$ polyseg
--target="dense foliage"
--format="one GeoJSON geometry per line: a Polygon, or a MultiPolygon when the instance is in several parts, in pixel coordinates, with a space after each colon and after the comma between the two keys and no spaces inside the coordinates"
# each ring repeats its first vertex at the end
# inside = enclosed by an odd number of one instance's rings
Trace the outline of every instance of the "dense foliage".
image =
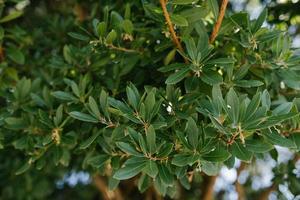
{"type": "MultiPolygon", "coordinates": [[[[176,38],[171,34],[160,2],[152,0],[132,1],[32,1],[7,0],[1,3],[0,34],[1,43],[0,52],[1,63],[0,68],[0,199],[92,199],[96,193],[90,183],[77,185],[73,188],[59,187],[57,182],[71,172],[87,171],[96,181],[107,177],[109,190],[124,190],[123,199],[130,193],[128,185],[136,185],[141,193],[148,191],[172,198],[191,199],[206,195],[205,180],[217,175],[222,166],[233,168],[238,160],[249,165],[254,164],[256,160],[271,156],[276,162],[278,154],[274,146],[288,147],[296,156],[287,163],[276,165],[273,170],[275,176],[271,187],[280,198],[279,184],[287,184],[290,191],[296,195],[300,193],[299,179],[294,171],[300,146],[300,102],[299,98],[300,82],[300,57],[294,53],[289,36],[284,32],[262,26],[267,16],[266,8],[257,19],[251,20],[246,12],[233,13],[227,12],[215,41],[208,39],[219,16],[219,5],[217,0],[200,1],[194,0],[170,0],[166,6],[180,43],[176,45],[176,38]],[[133,179],[122,186],[122,180],[133,179]]],[[[261,191],[252,191],[250,176],[245,184],[244,194],[247,198],[261,196],[261,191]]],[[[142,198],[142,194],[135,194],[129,198],[142,198]]]]}

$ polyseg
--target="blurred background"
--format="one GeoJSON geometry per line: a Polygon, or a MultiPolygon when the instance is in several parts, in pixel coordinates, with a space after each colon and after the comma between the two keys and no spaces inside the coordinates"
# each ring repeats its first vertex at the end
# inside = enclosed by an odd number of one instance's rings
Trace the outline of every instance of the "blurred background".
{"type": "MultiPolygon", "coordinates": [[[[92,0],[21,0],[17,1],[12,1],[11,5],[16,9],[25,12],[24,16],[28,16],[17,21],[10,29],[24,44],[30,46],[33,53],[32,61],[37,65],[43,65],[45,62],[39,59],[43,56],[46,59],[50,59],[58,53],[57,46],[67,43],[70,38],[64,37],[68,31],[76,31],[77,27],[76,24],[90,24],[97,9],[101,9],[102,1],[92,0]],[[39,41],[35,41],[34,45],[29,34],[23,31],[22,27],[27,30],[33,30],[34,38],[39,38],[39,41]],[[40,51],[35,51],[38,47],[40,51]]],[[[263,190],[270,189],[271,193],[270,199],[288,199],[286,200],[300,199],[300,194],[295,193],[300,190],[300,160],[295,158],[294,154],[287,149],[281,147],[276,148],[280,158],[276,161],[270,156],[264,156],[255,161],[254,165],[244,167],[240,169],[240,162],[237,161],[234,169],[222,168],[214,186],[214,190],[218,199],[226,199],[233,200],[238,199],[238,197],[235,185],[238,182],[252,189],[253,193],[263,190]],[[287,171],[285,166],[289,166],[293,168],[292,172],[296,178],[279,185],[279,191],[272,190],[273,181],[280,173],[280,177],[284,177],[287,171]],[[288,184],[292,184],[296,191],[291,191],[287,187],[288,184]]],[[[288,32],[292,37],[293,47],[297,50],[300,46],[300,0],[268,0],[264,1],[256,0],[231,0],[227,11],[246,11],[250,13],[251,18],[256,18],[265,7],[268,7],[268,12],[267,22],[263,25],[271,28],[275,27],[280,30],[288,32]]],[[[92,179],[87,172],[74,169],[70,172],[62,170],[59,174],[65,177],[61,180],[57,174],[47,178],[57,183],[53,186],[49,185],[49,180],[33,180],[25,176],[20,181],[27,186],[36,188],[35,192],[37,197],[51,199],[99,199],[103,198],[92,184],[92,179]],[[39,188],[48,188],[41,191],[39,188]]],[[[197,176],[191,190],[183,191],[188,199],[199,199],[200,189],[197,184],[197,176]]],[[[1,189],[0,199],[5,199],[11,194],[23,189],[16,186],[12,187],[6,187],[1,189]]],[[[0,179],[5,179],[5,175],[1,171],[1,167],[5,168],[3,162],[0,166],[0,179]]],[[[139,193],[133,189],[132,198],[138,199],[138,193],[136,198],[134,192],[139,193]]],[[[36,177],[41,177],[40,171],[35,173],[36,177]]],[[[4,157],[0,156],[0,163],[4,157]]],[[[257,199],[254,197],[249,197],[249,199],[257,199]]],[[[129,184],[126,181],[124,185],[129,184]]],[[[21,196],[25,194],[20,192],[21,196]]],[[[0,0],[0,4],[4,2],[0,0]]]]}

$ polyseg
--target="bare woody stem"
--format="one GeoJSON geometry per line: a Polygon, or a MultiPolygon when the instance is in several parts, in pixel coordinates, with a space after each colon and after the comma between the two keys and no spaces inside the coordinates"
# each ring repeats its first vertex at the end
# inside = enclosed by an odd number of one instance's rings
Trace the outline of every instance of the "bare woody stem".
{"type": "Polygon", "coordinates": [[[201,199],[204,200],[211,200],[213,199],[214,191],[214,187],[217,177],[218,176],[209,176],[205,175],[203,176],[204,180],[202,189],[203,193],[203,194],[201,199]]]}
{"type": "Polygon", "coordinates": [[[106,200],[124,200],[124,199],[119,190],[119,189],[112,191],[109,190],[105,181],[104,178],[99,175],[95,175],[93,178],[93,180],[95,187],[99,190],[101,194],[103,199],[106,200]]]}
{"type": "MultiPolygon", "coordinates": [[[[178,37],[177,36],[172,23],[170,17],[170,16],[167,10],[166,3],[167,5],[167,0],[160,0],[160,3],[162,8],[163,14],[169,29],[169,31],[171,35],[172,40],[177,49],[181,52],[183,52],[183,48],[180,42],[178,37]]],[[[184,58],[186,63],[188,62],[186,58],[184,58]]]]}
{"type": "Polygon", "coordinates": [[[218,15],[217,21],[214,26],[213,30],[210,37],[210,43],[213,43],[215,41],[215,37],[216,38],[221,26],[225,13],[228,2],[228,0],[222,0],[222,3],[220,8],[219,17],[218,15]]]}
{"type": "Polygon", "coordinates": [[[235,184],[236,191],[238,195],[238,200],[245,200],[246,198],[245,191],[243,185],[241,185],[238,181],[238,179],[241,173],[246,167],[247,166],[246,163],[242,162],[241,163],[238,169],[237,170],[237,178],[235,184]]]}

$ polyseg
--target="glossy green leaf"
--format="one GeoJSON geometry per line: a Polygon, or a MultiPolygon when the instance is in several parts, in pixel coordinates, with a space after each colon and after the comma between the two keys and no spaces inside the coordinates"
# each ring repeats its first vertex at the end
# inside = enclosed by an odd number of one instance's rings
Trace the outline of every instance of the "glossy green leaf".
{"type": "Polygon", "coordinates": [[[169,85],[171,84],[175,84],[179,82],[186,77],[187,73],[188,74],[190,70],[189,68],[184,68],[180,70],[179,70],[173,74],[169,76],[165,82],[165,83],[169,85]]]}
{"type": "Polygon", "coordinates": [[[74,112],[70,112],[69,115],[74,118],[85,122],[98,123],[99,123],[99,120],[97,119],[91,115],[76,111],[72,111],[74,112]]]}

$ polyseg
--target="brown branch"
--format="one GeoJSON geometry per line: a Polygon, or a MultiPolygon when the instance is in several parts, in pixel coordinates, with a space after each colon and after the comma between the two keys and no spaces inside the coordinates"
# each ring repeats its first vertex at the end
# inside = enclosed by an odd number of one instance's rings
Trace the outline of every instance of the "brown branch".
{"type": "Polygon", "coordinates": [[[2,46],[0,46],[0,62],[4,61],[5,57],[4,59],[5,56],[4,55],[4,50],[2,46]]]}
{"type": "Polygon", "coordinates": [[[96,175],[93,177],[93,181],[96,188],[100,191],[102,196],[104,200],[123,200],[123,198],[121,194],[119,189],[112,191],[109,190],[105,181],[100,175],[96,175]]]}
{"type": "Polygon", "coordinates": [[[221,26],[225,13],[228,2],[228,0],[222,0],[222,4],[221,5],[219,14],[217,20],[215,24],[212,32],[210,38],[210,43],[213,43],[215,39],[216,38],[221,26]]]}
{"type": "MultiPolygon", "coordinates": [[[[172,40],[176,47],[180,52],[184,52],[183,49],[183,48],[177,36],[172,23],[170,17],[169,13],[168,13],[166,5],[167,1],[168,0],[160,0],[160,3],[162,8],[163,14],[169,29],[169,31],[171,35],[172,40]]],[[[188,60],[184,57],[185,62],[188,63],[188,60]]]]}
{"type": "Polygon", "coordinates": [[[275,190],[276,190],[277,186],[277,185],[273,183],[270,187],[265,189],[260,195],[259,193],[259,197],[258,200],[268,200],[269,195],[275,190]]]}
{"type": "Polygon", "coordinates": [[[119,47],[112,44],[107,44],[106,46],[111,49],[115,50],[120,51],[131,53],[142,53],[138,51],[133,49],[128,49],[123,47],[119,47]]]}
{"type": "Polygon", "coordinates": [[[201,199],[204,200],[213,200],[214,192],[214,187],[217,177],[218,176],[210,176],[204,175],[203,187],[202,188],[203,194],[201,199]]]}
{"type": "Polygon", "coordinates": [[[238,181],[238,179],[241,173],[246,167],[247,166],[246,163],[242,162],[241,163],[238,169],[237,170],[237,178],[235,182],[235,185],[236,191],[238,195],[238,200],[245,200],[246,198],[245,191],[243,185],[241,185],[238,181]]]}

